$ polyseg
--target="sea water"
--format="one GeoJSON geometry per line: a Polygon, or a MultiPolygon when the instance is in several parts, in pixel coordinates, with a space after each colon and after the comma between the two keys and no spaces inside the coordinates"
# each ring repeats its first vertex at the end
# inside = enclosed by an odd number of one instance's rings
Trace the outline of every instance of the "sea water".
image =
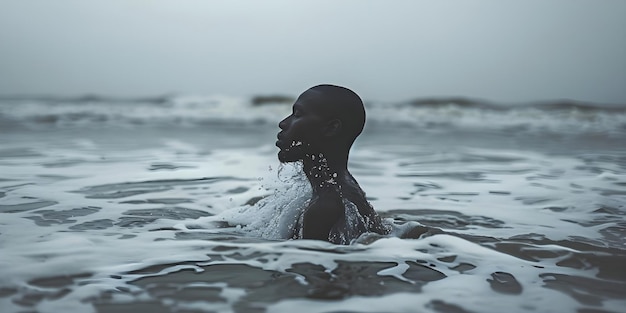
{"type": "Polygon", "coordinates": [[[298,164],[280,165],[276,159],[275,136],[278,122],[291,111],[288,103],[259,104],[242,98],[179,96],[132,100],[86,97],[73,99],[21,98],[0,100],[0,312],[623,312],[626,304],[626,108],[574,103],[502,105],[451,100],[446,102],[367,103],[368,123],[351,152],[349,167],[373,206],[393,230],[389,236],[366,234],[349,245],[335,245],[320,241],[287,239],[311,192],[298,164]]]}

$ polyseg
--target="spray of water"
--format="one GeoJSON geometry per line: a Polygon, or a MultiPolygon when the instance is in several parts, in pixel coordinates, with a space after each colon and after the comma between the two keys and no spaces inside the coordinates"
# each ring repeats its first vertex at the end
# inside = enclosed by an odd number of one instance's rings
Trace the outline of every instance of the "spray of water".
{"type": "Polygon", "coordinates": [[[306,177],[302,174],[301,165],[297,164],[281,165],[277,168],[277,176],[264,180],[264,187],[274,192],[251,205],[245,205],[227,210],[211,218],[212,221],[219,221],[237,229],[248,235],[268,239],[285,239],[292,238],[294,230],[300,216],[311,196],[311,189],[306,177]]]}

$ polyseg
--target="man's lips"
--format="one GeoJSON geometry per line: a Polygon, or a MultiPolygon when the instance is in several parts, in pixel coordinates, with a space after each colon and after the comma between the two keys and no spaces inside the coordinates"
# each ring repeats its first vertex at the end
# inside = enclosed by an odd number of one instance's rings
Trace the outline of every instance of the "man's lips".
{"type": "Polygon", "coordinates": [[[282,132],[279,132],[277,135],[277,140],[275,145],[282,150],[283,149],[285,148],[283,138],[282,132]]]}

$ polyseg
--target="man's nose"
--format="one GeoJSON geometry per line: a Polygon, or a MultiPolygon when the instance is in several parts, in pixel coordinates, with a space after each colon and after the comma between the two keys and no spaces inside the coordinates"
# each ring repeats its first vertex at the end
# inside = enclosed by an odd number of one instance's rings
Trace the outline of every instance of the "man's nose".
{"type": "Polygon", "coordinates": [[[288,117],[285,118],[278,124],[279,128],[284,130],[287,126],[287,123],[288,117]]]}

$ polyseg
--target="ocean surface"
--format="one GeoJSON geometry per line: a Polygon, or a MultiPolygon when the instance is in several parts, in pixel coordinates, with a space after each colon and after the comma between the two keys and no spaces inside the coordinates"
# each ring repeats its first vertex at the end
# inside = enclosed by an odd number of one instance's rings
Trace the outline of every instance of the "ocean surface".
{"type": "Polygon", "coordinates": [[[73,98],[19,97],[0,99],[0,312],[495,312],[626,312],[626,106],[608,106],[567,101],[508,105],[461,99],[425,99],[398,103],[366,102],[367,126],[351,151],[350,170],[366,192],[368,199],[392,229],[390,236],[364,235],[350,245],[341,246],[319,241],[285,239],[286,225],[304,206],[311,191],[297,165],[279,165],[275,144],[278,122],[291,111],[289,97],[230,97],[170,96],[140,99],[121,99],[89,96],[73,98]]]}

